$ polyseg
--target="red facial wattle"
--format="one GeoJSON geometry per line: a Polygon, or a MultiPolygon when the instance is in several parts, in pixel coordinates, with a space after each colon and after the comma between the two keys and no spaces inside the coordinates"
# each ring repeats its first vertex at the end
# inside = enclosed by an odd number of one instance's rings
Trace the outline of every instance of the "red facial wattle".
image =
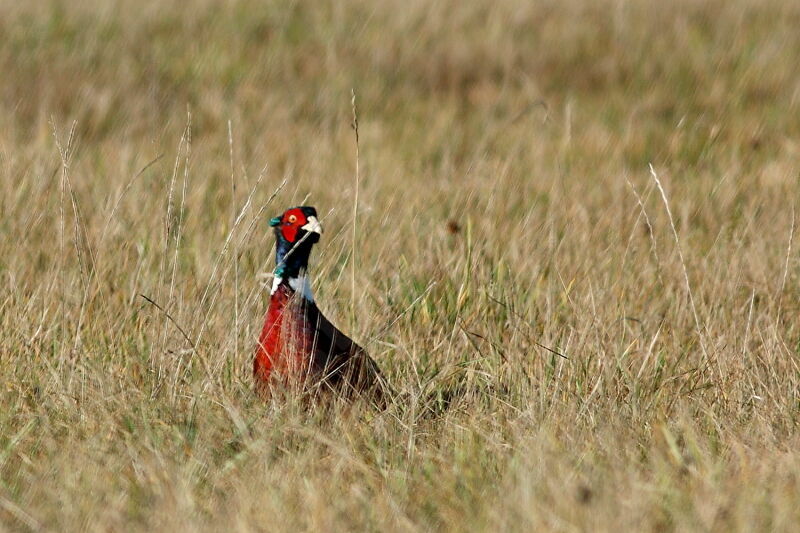
{"type": "Polygon", "coordinates": [[[307,222],[306,217],[301,209],[291,209],[284,213],[281,224],[281,232],[283,236],[288,242],[292,243],[296,240],[298,231],[307,222]]]}

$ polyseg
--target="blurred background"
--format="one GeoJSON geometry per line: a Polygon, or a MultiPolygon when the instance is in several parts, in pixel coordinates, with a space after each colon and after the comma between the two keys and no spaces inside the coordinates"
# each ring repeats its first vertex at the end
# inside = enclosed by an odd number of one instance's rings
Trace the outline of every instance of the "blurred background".
{"type": "Polygon", "coordinates": [[[0,518],[10,530],[299,529],[455,530],[500,529],[791,530],[797,522],[800,467],[797,433],[800,331],[795,227],[800,157],[800,4],[789,0],[399,1],[286,2],[245,0],[0,2],[0,518]],[[267,219],[300,202],[317,206],[327,231],[313,258],[314,289],[322,310],[368,349],[403,396],[387,413],[309,413],[296,405],[265,404],[251,394],[251,355],[266,307],[265,278],[274,261],[267,219]]]}

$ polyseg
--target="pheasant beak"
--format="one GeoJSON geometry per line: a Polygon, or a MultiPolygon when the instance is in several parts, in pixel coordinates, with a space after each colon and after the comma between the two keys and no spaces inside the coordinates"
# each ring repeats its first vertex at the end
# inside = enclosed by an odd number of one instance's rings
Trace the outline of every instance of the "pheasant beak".
{"type": "Polygon", "coordinates": [[[318,219],[314,216],[309,216],[307,219],[307,223],[300,228],[310,233],[315,233],[319,235],[323,234],[323,229],[318,219]]]}

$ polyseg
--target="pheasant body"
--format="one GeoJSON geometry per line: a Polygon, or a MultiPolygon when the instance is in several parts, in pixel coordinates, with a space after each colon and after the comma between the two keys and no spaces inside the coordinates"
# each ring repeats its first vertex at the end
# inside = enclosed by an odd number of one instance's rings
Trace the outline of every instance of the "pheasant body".
{"type": "Polygon", "coordinates": [[[307,374],[313,359],[311,348],[313,344],[313,332],[302,302],[289,287],[281,283],[272,294],[264,325],[261,333],[254,363],[254,374],[260,381],[268,381],[272,377],[284,376],[286,380],[291,376],[303,376],[307,374]]]}

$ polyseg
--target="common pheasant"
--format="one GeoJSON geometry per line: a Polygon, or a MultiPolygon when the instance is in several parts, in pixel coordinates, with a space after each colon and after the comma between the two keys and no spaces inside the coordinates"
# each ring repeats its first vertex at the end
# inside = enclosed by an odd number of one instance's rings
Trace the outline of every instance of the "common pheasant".
{"type": "Polygon", "coordinates": [[[313,245],[319,241],[322,229],[314,207],[302,206],[288,209],[281,215],[270,219],[276,238],[276,265],[268,310],[254,358],[254,378],[260,390],[270,391],[276,386],[307,392],[335,390],[348,397],[361,394],[368,395],[380,405],[385,405],[385,385],[378,366],[365,350],[340,331],[321,313],[313,298],[307,272],[309,258],[313,245]]]}

